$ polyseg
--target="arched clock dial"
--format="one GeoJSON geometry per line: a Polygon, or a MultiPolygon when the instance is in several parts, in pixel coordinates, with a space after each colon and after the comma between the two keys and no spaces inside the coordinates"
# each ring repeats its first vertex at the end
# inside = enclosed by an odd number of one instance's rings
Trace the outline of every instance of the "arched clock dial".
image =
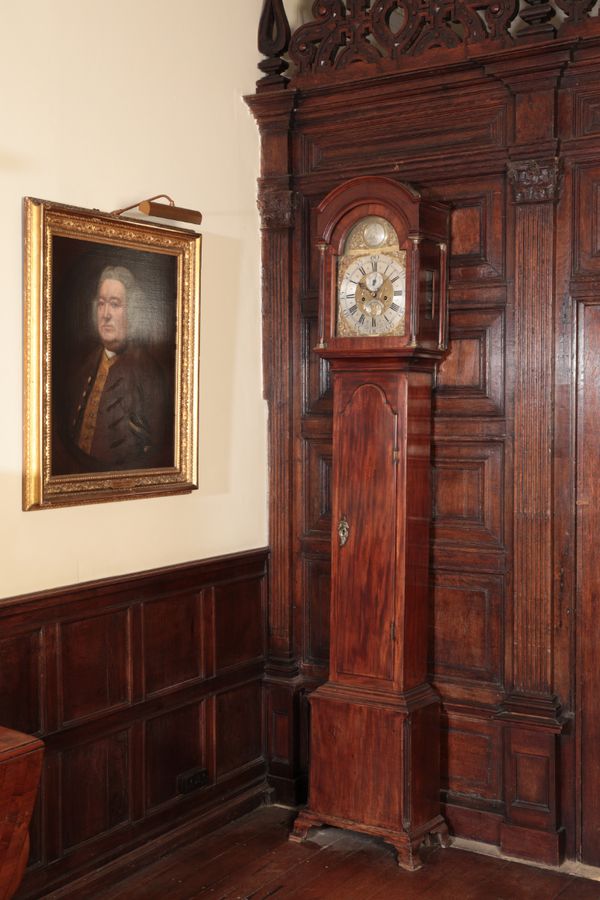
{"type": "Polygon", "coordinates": [[[406,266],[402,254],[371,253],[341,260],[339,271],[337,334],[341,336],[380,336],[385,335],[400,336],[405,334],[406,281],[406,266]]]}

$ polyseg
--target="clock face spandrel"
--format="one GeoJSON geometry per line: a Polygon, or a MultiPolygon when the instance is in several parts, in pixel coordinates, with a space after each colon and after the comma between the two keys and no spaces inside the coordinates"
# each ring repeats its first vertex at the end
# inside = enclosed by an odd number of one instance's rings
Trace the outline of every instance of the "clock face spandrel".
{"type": "Polygon", "coordinates": [[[337,313],[336,332],[338,336],[351,337],[403,336],[405,332],[406,306],[406,251],[400,249],[396,233],[392,225],[381,217],[369,216],[359,221],[351,230],[346,240],[343,253],[338,262],[337,313]]]}

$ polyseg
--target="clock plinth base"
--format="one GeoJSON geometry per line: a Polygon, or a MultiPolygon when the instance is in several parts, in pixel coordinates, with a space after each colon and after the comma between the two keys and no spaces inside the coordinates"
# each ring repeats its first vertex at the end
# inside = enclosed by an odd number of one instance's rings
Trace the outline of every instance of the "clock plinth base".
{"type": "Polygon", "coordinates": [[[415,871],[424,866],[418,852],[421,845],[437,843],[446,849],[451,843],[446,822],[441,815],[414,832],[397,831],[368,825],[364,823],[351,821],[334,816],[324,816],[313,812],[308,808],[298,814],[289,837],[290,841],[300,843],[306,839],[310,830],[325,825],[363,833],[378,837],[395,848],[398,866],[408,871],[415,871]]]}
{"type": "Polygon", "coordinates": [[[311,695],[311,750],[309,806],[297,816],[290,839],[299,841],[305,838],[310,828],[325,824],[378,836],[396,848],[399,866],[411,871],[421,866],[417,848],[431,835],[444,847],[449,841],[447,825],[440,813],[439,786],[439,697],[427,682],[405,692],[367,689],[328,681],[311,695]]]}

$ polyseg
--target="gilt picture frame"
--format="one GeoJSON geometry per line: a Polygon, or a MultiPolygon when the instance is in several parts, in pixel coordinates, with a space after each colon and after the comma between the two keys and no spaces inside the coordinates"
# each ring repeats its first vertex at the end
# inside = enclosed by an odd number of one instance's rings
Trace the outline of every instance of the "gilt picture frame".
{"type": "Polygon", "coordinates": [[[198,373],[201,237],[197,232],[27,197],[24,201],[24,389],[23,510],[30,510],[189,492],[197,487],[198,449],[198,373]]]}

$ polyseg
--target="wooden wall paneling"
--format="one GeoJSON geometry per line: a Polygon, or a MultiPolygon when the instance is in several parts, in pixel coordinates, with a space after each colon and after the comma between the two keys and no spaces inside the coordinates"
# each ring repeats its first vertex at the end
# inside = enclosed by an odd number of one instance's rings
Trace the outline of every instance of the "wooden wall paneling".
{"type": "Polygon", "coordinates": [[[3,721],[20,721],[35,726],[47,747],[37,809],[34,818],[34,849],[19,897],[35,897],[175,827],[186,830],[186,823],[219,822],[263,800],[266,792],[262,691],[266,646],[267,551],[261,550],[0,602],[0,628],[7,651],[0,664],[11,663],[10,683],[17,693],[16,701],[3,700],[3,721]],[[196,788],[187,793],[179,777],[187,773],[201,778],[196,788]]]}
{"type": "Polygon", "coordinates": [[[453,182],[436,178],[425,187],[437,199],[451,199],[453,206],[450,254],[450,351],[439,368],[434,400],[435,418],[433,464],[433,585],[430,624],[430,673],[442,697],[445,725],[442,737],[443,812],[456,834],[498,843],[504,811],[503,730],[493,719],[504,696],[506,621],[511,543],[509,519],[510,450],[507,444],[506,424],[510,411],[510,358],[508,340],[511,313],[508,281],[506,235],[511,213],[507,215],[505,163],[482,152],[490,171],[457,176],[453,182]]]}
{"type": "MultiPolygon", "coordinates": [[[[595,449],[586,457],[595,426],[586,406],[594,375],[583,349],[589,337],[600,271],[600,90],[600,34],[586,7],[569,5],[564,23],[550,22],[551,7],[505,8],[506,18],[477,35],[445,31],[450,46],[426,48],[428,6],[411,21],[412,32],[383,42],[379,59],[363,27],[381,28],[377,4],[345,4],[344,29],[331,8],[296,31],[290,53],[300,70],[261,103],[275,110],[293,95],[291,183],[305,212],[302,230],[293,232],[293,313],[288,351],[278,359],[294,398],[291,420],[299,502],[293,517],[291,560],[299,577],[288,598],[295,611],[297,648],[306,691],[325,676],[326,637],[314,633],[315,611],[328,567],[329,544],[312,512],[323,508],[313,447],[326,448],[331,436],[328,375],[314,355],[317,290],[312,210],[320,197],[346,178],[361,173],[384,174],[417,185],[426,195],[454,203],[451,254],[451,352],[440,372],[435,400],[436,520],[432,562],[438,592],[434,595],[431,666],[449,724],[457,729],[445,757],[445,815],[458,834],[499,843],[505,850],[542,861],[557,862],[564,848],[592,863],[599,859],[595,802],[600,786],[591,756],[596,736],[596,667],[593,647],[595,572],[589,553],[592,511],[574,500],[587,502],[595,449]],[[461,653],[452,629],[452,606],[461,611],[469,636],[461,653]],[[519,13],[519,40],[505,35],[507,21],[519,13]],[[461,752],[470,742],[461,732],[473,736],[473,756],[461,752]]],[[[307,729],[300,714],[292,742],[303,759],[307,729]]],[[[490,7],[479,11],[489,25],[490,7]]]]}

